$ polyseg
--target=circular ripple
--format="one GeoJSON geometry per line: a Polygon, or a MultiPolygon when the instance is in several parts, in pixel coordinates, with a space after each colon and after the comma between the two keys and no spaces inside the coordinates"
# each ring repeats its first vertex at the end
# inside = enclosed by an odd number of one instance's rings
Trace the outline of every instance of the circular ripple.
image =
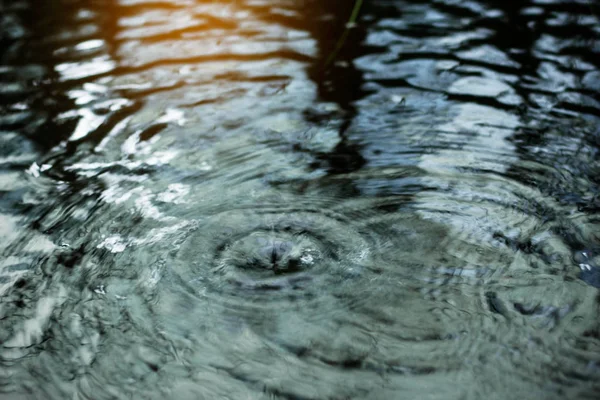
{"type": "Polygon", "coordinates": [[[344,221],[318,211],[297,209],[292,212],[272,209],[241,209],[218,213],[198,222],[197,228],[184,243],[177,257],[181,268],[178,272],[188,281],[202,282],[209,288],[219,292],[240,295],[240,289],[247,290],[246,296],[260,296],[263,291],[287,292],[302,289],[308,293],[321,286],[341,279],[350,277],[369,252],[370,246],[368,240],[344,221]]]}
{"type": "MultiPolygon", "coordinates": [[[[239,203],[209,201],[193,204],[180,216],[188,220],[193,211],[194,229],[180,233],[167,263],[176,280],[170,280],[166,272],[159,301],[152,308],[159,316],[161,329],[175,337],[198,338],[198,343],[234,357],[230,345],[236,342],[245,352],[248,336],[273,351],[273,360],[295,358],[306,361],[306,365],[320,364],[343,367],[349,365],[373,372],[425,374],[435,370],[456,371],[473,355],[474,344],[486,338],[489,332],[480,330],[482,309],[488,306],[479,288],[461,284],[481,280],[487,272],[482,267],[490,260],[477,252],[483,249],[463,242],[463,238],[449,235],[446,225],[417,216],[411,203],[395,197],[341,199],[325,195],[279,194],[257,198],[233,196],[239,203]]],[[[252,370],[259,382],[269,374],[252,370]]]]}

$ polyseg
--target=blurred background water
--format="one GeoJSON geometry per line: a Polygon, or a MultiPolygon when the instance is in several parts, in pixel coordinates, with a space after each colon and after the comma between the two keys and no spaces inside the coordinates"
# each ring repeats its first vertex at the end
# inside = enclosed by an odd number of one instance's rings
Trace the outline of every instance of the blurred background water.
{"type": "Polygon", "coordinates": [[[364,0],[357,20],[349,24],[355,3],[348,0],[39,0],[0,0],[0,399],[400,399],[597,399],[600,392],[600,195],[600,26],[598,5],[586,0],[463,1],[453,0],[364,0]]]}

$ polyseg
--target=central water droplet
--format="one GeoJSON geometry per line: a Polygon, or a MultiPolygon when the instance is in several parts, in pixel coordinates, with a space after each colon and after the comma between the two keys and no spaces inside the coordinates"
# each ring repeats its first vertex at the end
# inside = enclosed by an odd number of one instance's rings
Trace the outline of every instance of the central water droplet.
{"type": "Polygon", "coordinates": [[[277,269],[281,263],[282,266],[286,261],[288,262],[293,261],[293,257],[291,253],[295,245],[293,242],[282,240],[278,238],[268,238],[270,239],[260,238],[262,240],[257,240],[262,247],[259,251],[259,253],[265,260],[269,260],[274,270],[277,269]]]}
{"type": "Polygon", "coordinates": [[[254,232],[232,244],[229,252],[237,268],[268,271],[272,271],[275,274],[291,273],[301,271],[313,264],[316,245],[308,238],[298,235],[276,232],[254,232]]]}

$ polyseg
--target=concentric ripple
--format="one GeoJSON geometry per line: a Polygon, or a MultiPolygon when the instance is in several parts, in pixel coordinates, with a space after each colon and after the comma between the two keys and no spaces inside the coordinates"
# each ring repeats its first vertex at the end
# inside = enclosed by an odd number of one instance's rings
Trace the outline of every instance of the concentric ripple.
{"type": "Polygon", "coordinates": [[[333,211],[321,210],[315,207],[303,207],[299,204],[293,207],[277,206],[246,207],[216,213],[198,220],[195,229],[186,239],[176,257],[175,271],[188,281],[201,282],[211,289],[223,294],[240,296],[240,290],[251,298],[262,297],[268,304],[275,295],[285,296],[290,292],[300,291],[306,294],[315,294],[331,285],[352,277],[365,267],[372,248],[369,239],[353,228],[348,218],[333,211]],[[266,295],[264,291],[280,291],[266,295]]]}
{"type": "MultiPolygon", "coordinates": [[[[438,309],[438,298],[433,291],[440,288],[433,276],[439,273],[432,266],[451,268],[444,259],[443,248],[456,243],[441,225],[417,217],[411,212],[383,213],[372,208],[375,202],[334,197],[281,195],[278,202],[261,201],[235,206],[227,202],[215,206],[189,207],[197,215],[192,228],[175,234],[169,241],[178,249],[166,256],[159,284],[158,301],[151,307],[159,325],[173,336],[195,337],[199,340],[211,340],[211,345],[222,349],[223,340],[200,339],[197,332],[206,329],[205,324],[219,314],[219,328],[234,341],[239,339],[234,332],[249,332],[278,349],[277,357],[293,354],[330,365],[359,362],[372,371],[430,371],[441,358],[446,360],[444,369],[456,369],[472,350],[471,342],[481,340],[480,335],[461,336],[461,331],[470,331],[472,326],[479,326],[478,318],[472,319],[460,309],[474,307],[467,302],[470,297],[450,292],[445,294],[456,305],[450,310],[424,311],[438,309]],[[408,360],[401,360],[403,351],[395,347],[399,343],[418,345],[424,352],[408,360]],[[378,336],[383,346],[391,346],[386,353],[372,348],[370,335],[378,336]],[[336,337],[341,328],[344,333],[342,342],[336,337]],[[187,315],[184,323],[176,316],[187,315]]],[[[382,199],[376,203],[380,207],[402,207],[393,199],[382,199]]],[[[479,251],[476,247],[463,245],[463,253],[474,254],[479,251]]],[[[455,259],[453,267],[474,267],[455,259]]],[[[151,250],[142,245],[140,253],[151,250]]],[[[478,296],[476,289],[468,293],[478,296]]]]}

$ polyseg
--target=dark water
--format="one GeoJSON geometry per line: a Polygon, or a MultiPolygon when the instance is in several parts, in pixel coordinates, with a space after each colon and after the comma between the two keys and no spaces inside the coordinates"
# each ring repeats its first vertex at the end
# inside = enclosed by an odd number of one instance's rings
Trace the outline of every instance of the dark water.
{"type": "Polygon", "coordinates": [[[594,2],[566,0],[498,1],[399,1],[365,0],[355,24],[347,24],[355,2],[336,0],[164,0],[66,1],[0,0],[0,398],[13,399],[527,399],[596,399],[600,394],[600,157],[600,9],[594,2]]]}

